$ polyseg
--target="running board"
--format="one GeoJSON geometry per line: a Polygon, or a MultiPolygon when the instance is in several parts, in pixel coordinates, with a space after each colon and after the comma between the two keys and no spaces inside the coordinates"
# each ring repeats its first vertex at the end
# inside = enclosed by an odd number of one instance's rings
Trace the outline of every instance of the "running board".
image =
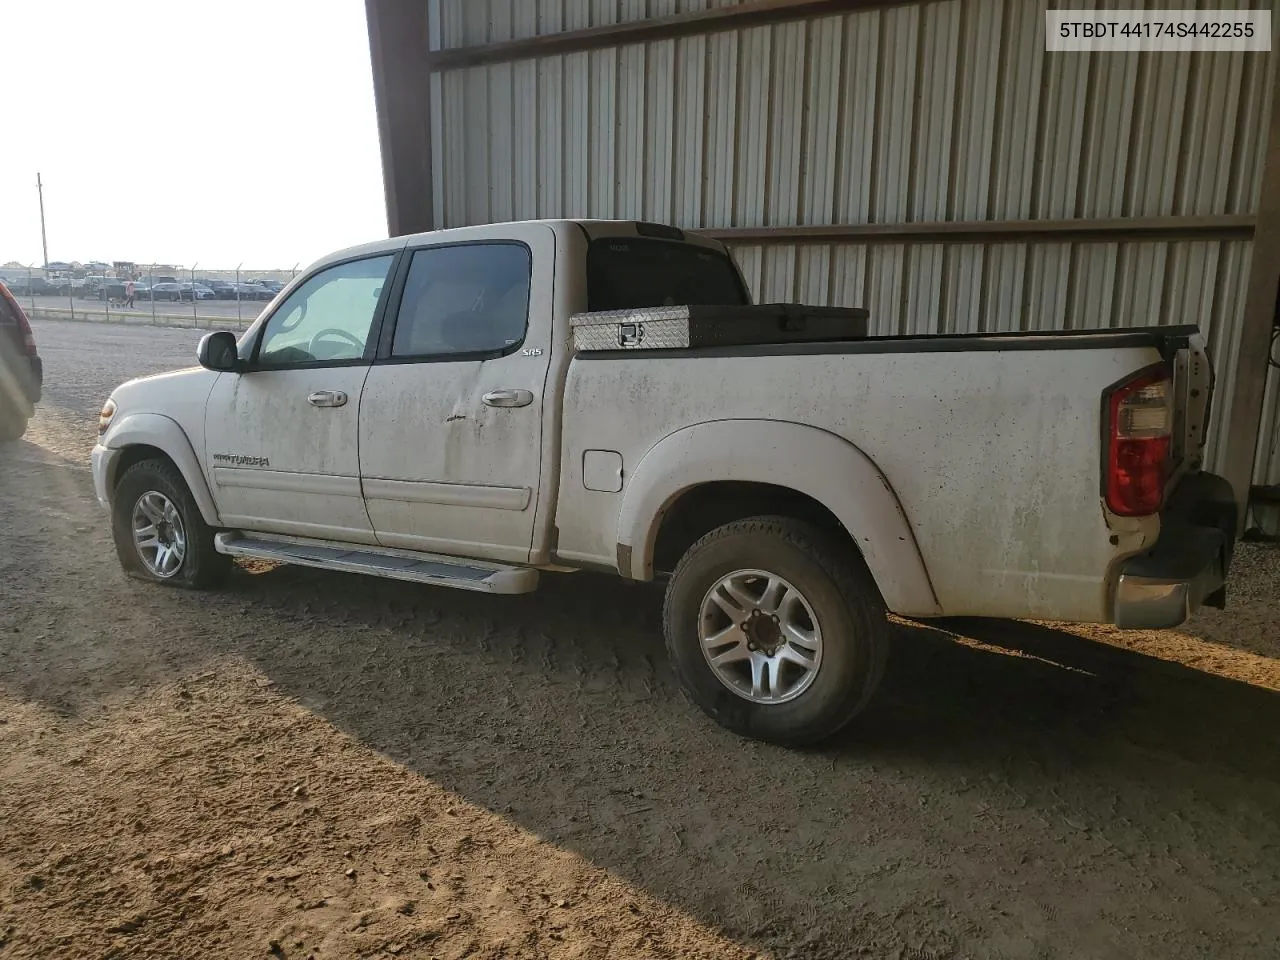
{"type": "Polygon", "coordinates": [[[250,535],[224,531],[215,536],[215,548],[219,553],[239,558],[255,559],[344,572],[365,574],[404,581],[496,594],[520,594],[532,592],[538,585],[539,575],[537,569],[404,551],[388,551],[373,547],[250,535]]]}

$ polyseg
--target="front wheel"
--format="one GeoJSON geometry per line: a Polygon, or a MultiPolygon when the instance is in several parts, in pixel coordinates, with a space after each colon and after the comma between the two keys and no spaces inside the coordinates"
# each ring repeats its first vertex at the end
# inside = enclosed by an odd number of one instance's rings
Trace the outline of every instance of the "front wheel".
{"type": "Polygon", "coordinates": [[[759,517],[727,524],[704,536],[687,551],[669,582],[664,608],[664,623],[668,652],[683,689],[702,710],[723,726],[743,736],[786,745],[810,744],[836,733],[864,708],[882,677],[887,657],[889,629],[880,594],[862,559],[851,546],[816,526],[789,518],[759,517]]]}
{"type": "Polygon", "coordinates": [[[116,487],[112,508],[113,537],[121,565],[129,575],[146,581],[193,589],[215,586],[224,581],[231,565],[230,557],[218,554],[214,546],[214,532],[205,522],[180,472],[169,462],[156,459],[141,461],[128,468],[116,487]]]}

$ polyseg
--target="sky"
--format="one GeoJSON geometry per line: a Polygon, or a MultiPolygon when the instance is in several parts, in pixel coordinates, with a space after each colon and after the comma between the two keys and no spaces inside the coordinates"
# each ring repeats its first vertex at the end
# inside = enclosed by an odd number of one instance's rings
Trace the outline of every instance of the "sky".
{"type": "Polygon", "coordinates": [[[387,235],[364,3],[352,0],[5,0],[0,12],[0,262],[42,263],[36,174],[43,175],[49,258],[54,261],[120,260],[222,269],[288,268],[333,250],[387,235]]]}

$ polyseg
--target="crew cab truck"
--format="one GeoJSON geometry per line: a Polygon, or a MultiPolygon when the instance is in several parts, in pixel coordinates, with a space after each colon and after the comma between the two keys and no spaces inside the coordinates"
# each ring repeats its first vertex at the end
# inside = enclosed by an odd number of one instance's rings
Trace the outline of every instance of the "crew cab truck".
{"type": "Polygon", "coordinates": [[[661,225],[602,221],[536,221],[455,229],[375,242],[321,259],[285,288],[241,337],[212,332],[199,344],[200,367],[126,383],[103,406],[92,469],[124,569],[142,579],[192,588],[218,584],[234,557],[257,558],[500,594],[532,592],[543,574],[595,570],[642,582],[667,575],[664,616],[667,650],[684,689],[713,719],[746,736],[796,745],[840,730],[867,703],[883,672],[890,642],[886,610],[910,618],[964,616],[1105,622],[1138,629],[1176,626],[1201,604],[1221,605],[1237,525],[1232,490],[1200,466],[1213,381],[1202,340],[1194,327],[1059,333],[886,337],[673,348],[641,336],[650,310],[692,304],[749,305],[742,276],[721,243],[661,225]],[[604,312],[618,321],[614,349],[577,349],[573,335],[604,312]]]}

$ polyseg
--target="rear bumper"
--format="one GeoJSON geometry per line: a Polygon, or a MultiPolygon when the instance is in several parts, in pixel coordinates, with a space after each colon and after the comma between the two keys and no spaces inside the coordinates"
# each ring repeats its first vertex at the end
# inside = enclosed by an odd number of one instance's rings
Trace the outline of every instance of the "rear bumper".
{"type": "Polygon", "coordinates": [[[1162,629],[1180,625],[1201,605],[1225,606],[1225,582],[1235,544],[1237,507],[1230,485],[1219,476],[1200,472],[1181,483],[1161,515],[1161,530],[1156,544],[1144,553],[1129,558],[1122,562],[1115,597],[1113,623],[1123,629],[1162,629]]]}

